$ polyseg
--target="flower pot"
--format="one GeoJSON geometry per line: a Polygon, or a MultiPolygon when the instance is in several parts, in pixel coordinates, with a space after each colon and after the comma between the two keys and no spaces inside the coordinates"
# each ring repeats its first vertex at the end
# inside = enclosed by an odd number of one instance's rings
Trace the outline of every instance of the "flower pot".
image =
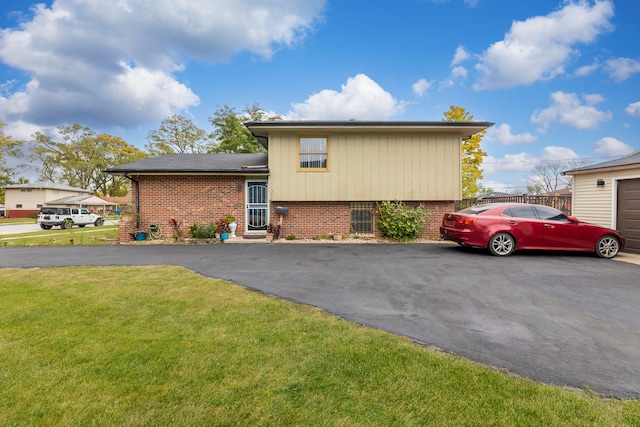
{"type": "Polygon", "coordinates": [[[146,239],[147,233],[145,232],[136,232],[134,235],[135,240],[138,241],[142,241],[146,239]]]}
{"type": "Polygon", "coordinates": [[[220,236],[221,240],[224,241],[228,239],[229,237],[229,233],[221,233],[220,236]]]}
{"type": "Polygon", "coordinates": [[[274,239],[274,234],[272,233],[267,233],[266,235],[266,239],[268,242],[272,242],[274,239]]]}
{"type": "Polygon", "coordinates": [[[235,231],[236,233],[237,223],[234,221],[229,223],[229,229],[231,234],[230,236],[231,238],[235,238],[236,236],[235,231]]]}

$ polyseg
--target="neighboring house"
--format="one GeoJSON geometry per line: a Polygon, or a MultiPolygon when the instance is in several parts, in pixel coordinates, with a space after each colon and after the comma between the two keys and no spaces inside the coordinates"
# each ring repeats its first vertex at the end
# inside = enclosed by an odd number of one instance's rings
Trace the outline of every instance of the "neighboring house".
{"type": "MultiPolygon", "coordinates": [[[[107,173],[124,175],[132,181],[133,206],[145,223],[154,222],[165,225],[172,219],[182,222],[185,230],[195,222],[207,224],[231,213],[238,223],[237,236],[264,235],[268,223],[282,221],[282,235],[306,238],[336,233],[370,235],[378,234],[373,215],[376,201],[399,200],[413,206],[423,205],[432,212],[431,220],[425,227],[422,236],[436,238],[442,215],[454,208],[454,202],[462,197],[461,170],[463,140],[491,126],[490,122],[369,122],[347,121],[269,121],[246,123],[247,128],[267,148],[268,154],[173,154],[144,160],[108,169],[107,173]]],[[[121,229],[121,239],[128,239],[129,231],[121,229]]]]}
{"type": "Polygon", "coordinates": [[[130,191],[126,196],[113,196],[109,197],[109,196],[104,197],[105,200],[113,204],[113,205],[110,211],[112,213],[119,214],[124,211],[132,209],[132,196],[130,191]]]}
{"type": "Polygon", "coordinates": [[[5,217],[5,205],[1,203],[0,204],[0,217],[5,217]]]}
{"type": "Polygon", "coordinates": [[[111,213],[112,207],[116,205],[115,203],[109,202],[100,197],[93,195],[88,195],[84,195],[70,196],[59,199],[52,200],[46,203],[45,206],[65,206],[82,208],[86,208],[93,212],[103,215],[111,213]]]}
{"type": "Polygon", "coordinates": [[[570,170],[562,173],[573,176],[573,206],[572,213],[581,220],[616,229],[626,238],[626,251],[640,253],[640,150],[619,159],[570,170]]]}
{"type": "Polygon", "coordinates": [[[91,195],[91,191],[79,188],[47,182],[35,182],[37,183],[5,185],[5,213],[7,217],[16,218],[25,218],[38,213],[40,208],[47,204],[52,205],[51,201],[69,196],[86,195],[91,195]]]}

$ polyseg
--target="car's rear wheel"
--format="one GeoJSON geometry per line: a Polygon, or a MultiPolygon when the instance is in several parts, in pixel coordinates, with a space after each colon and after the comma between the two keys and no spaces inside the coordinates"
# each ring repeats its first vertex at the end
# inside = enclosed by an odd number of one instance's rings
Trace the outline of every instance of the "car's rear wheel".
{"type": "Polygon", "coordinates": [[[73,220],[69,219],[71,218],[66,218],[61,224],[61,229],[71,229],[73,225],[73,220]]]}
{"type": "Polygon", "coordinates": [[[599,239],[596,245],[595,251],[598,256],[602,258],[607,258],[607,259],[615,257],[619,253],[620,247],[620,243],[616,237],[610,235],[606,235],[599,239]]]}
{"type": "Polygon", "coordinates": [[[48,230],[52,228],[52,226],[50,225],[40,224],[41,228],[45,230],[48,230]]]}
{"type": "Polygon", "coordinates": [[[516,243],[514,237],[507,233],[498,233],[491,238],[489,242],[489,249],[492,254],[496,256],[507,256],[511,254],[515,251],[516,243]]]}
{"type": "Polygon", "coordinates": [[[104,224],[104,220],[102,218],[98,218],[98,220],[97,218],[94,224],[96,227],[101,226],[104,224]]]}

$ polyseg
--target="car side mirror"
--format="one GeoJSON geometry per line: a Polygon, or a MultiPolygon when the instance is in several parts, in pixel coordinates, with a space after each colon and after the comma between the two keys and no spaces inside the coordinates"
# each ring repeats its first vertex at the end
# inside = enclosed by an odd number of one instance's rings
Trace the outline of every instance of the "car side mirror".
{"type": "Polygon", "coordinates": [[[572,216],[568,216],[567,219],[570,223],[577,224],[580,222],[577,218],[572,216]]]}

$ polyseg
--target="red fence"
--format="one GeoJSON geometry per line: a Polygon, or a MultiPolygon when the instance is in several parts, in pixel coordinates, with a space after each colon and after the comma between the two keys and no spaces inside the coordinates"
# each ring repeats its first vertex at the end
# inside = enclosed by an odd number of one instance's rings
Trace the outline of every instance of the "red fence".
{"type": "Polygon", "coordinates": [[[455,207],[456,211],[475,205],[493,203],[518,203],[539,204],[553,207],[568,215],[571,215],[571,195],[556,195],[552,196],[534,195],[515,195],[513,196],[501,197],[464,199],[455,203],[455,207]]]}

